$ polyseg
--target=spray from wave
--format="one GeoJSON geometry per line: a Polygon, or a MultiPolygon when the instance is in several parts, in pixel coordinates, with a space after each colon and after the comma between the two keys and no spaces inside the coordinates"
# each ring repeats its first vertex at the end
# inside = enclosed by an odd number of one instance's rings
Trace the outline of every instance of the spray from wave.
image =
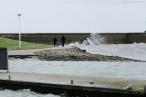
{"type": "Polygon", "coordinates": [[[105,43],[105,38],[101,37],[98,33],[91,33],[89,38],[86,39],[88,40],[84,40],[83,43],[83,44],[90,45],[96,45],[105,43]]]}
{"type": "MultiPolygon", "coordinates": [[[[83,41],[83,43],[81,43],[81,44],[85,45],[95,45],[104,44],[105,42],[105,38],[101,36],[97,33],[92,33],[91,32],[90,37],[83,41]]],[[[78,42],[76,42],[74,43],[68,44],[71,45],[71,46],[80,44],[80,43],[78,42]]]]}

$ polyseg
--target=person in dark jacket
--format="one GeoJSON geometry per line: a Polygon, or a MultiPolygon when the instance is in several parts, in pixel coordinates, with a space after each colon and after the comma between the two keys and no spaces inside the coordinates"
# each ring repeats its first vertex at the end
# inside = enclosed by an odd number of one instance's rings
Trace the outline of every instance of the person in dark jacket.
{"type": "Polygon", "coordinates": [[[56,36],[53,38],[54,48],[57,42],[57,40],[56,36]]]}
{"type": "Polygon", "coordinates": [[[64,34],[61,39],[62,43],[63,48],[64,46],[64,42],[65,44],[66,38],[64,36],[64,34]]]}

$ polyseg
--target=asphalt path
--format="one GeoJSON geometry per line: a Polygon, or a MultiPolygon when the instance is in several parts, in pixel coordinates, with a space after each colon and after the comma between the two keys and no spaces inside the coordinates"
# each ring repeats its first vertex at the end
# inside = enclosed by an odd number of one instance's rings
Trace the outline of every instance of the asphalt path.
{"type": "Polygon", "coordinates": [[[57,47],[48,48],[36,49],[22,50],[8,50],[8,55],[34,55],[34,53],[33,52],[45,50],[58,49],[71,48],[72,46],[67,45],[63,47],[60,45],[57,47]]]}

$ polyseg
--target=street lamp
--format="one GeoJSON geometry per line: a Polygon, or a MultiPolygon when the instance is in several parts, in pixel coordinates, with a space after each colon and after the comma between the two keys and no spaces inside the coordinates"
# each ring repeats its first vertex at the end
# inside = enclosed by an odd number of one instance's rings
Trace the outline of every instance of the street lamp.
{"type": "Polygon", "coordinates": [[[17,12],[19,13],[17,14],[19,17],[19,48],[21,48],[21,39],[20,26],[20,16],[22,15],[21,12],[17,12]]]}

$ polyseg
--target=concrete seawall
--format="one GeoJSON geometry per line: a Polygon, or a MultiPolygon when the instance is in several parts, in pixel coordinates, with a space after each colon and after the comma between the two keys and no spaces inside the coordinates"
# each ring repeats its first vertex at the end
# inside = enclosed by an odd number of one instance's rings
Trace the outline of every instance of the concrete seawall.
{"type": "Polygon", "coordinates": [[[133,43],[137,42],[135,43],[146,43],[146,33],[102,33],[98,35],[100,36],[98,37],[102,37],[105,38],[105,43],[110,44],[122,44],[133,43]]]}
{"type": "MultiPolygon", "coordinates": [[[[56,36],[60,46],[61,44],[61,38],[64,34],[66,38],[66,43],[68,44],[74,42],[83,42],[84,39],[85,41],[87,37],[90,37],[90,33],[34,33],[30,34],[26,33],[22,33],[24,34],[21,34],[21,37],[22,41],[35,43],[46,44],[53,44],[53,40],[52,42],[54,36],[56,36]]],[[[19,39],[18,34],[0,34],[0,37],[4,37],[17,40],[19,39]]]]}
{"type": "MultiPolygon", "coordinates": [[[[68,44],[74,42],[79,42],[81,43],[88,38],[89,38],[91,33],[22,33],[21,35],[22,41],[30,42],[35,43],[49,44],[53,44],[52,42],[52,38],[56,35],[59,42],[59,46],[61,43],[61,39],[62,35],[66,35],[65,36],[67,40],[66,39],[66,44],[68,44]]],[[[137,42],[135,43],[142,43],[140,42],[146,43],[146,33],[99,33],[99,37],[100,37],[105,39],[104,43],[109,44],[124,44],[137,42]]],[[[19,39],[18,34],[14,33],[13,34],[7,33],[2,33],[1,35],[0,33],[0,37],[3,37],[17,40],[19,39]]]]}

